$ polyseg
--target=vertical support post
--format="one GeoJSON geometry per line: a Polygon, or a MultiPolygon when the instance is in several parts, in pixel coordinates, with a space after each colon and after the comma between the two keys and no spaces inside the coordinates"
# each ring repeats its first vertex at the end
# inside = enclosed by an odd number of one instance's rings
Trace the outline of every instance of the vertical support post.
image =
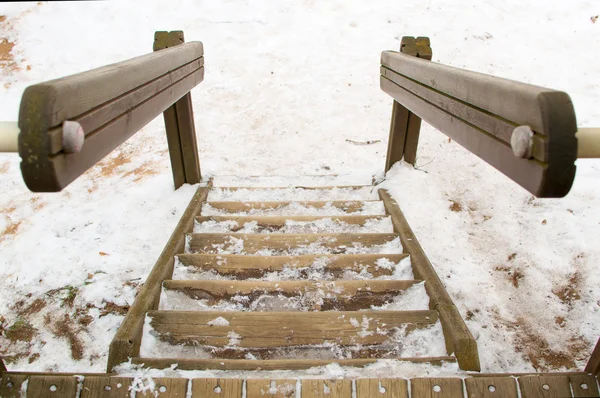
{"type": "Polygon", "coordinates": [[[0,374],[7,371],[7,369],[1,357],[0,359],[0,374]]]}
{"type": "Polygon", "coordinates": [[[596,376],[600,376],[600,339],[599,339],[595,347],[585,368],[585,371],[592,374],[596,376]]]}
{"type": "MultiPolygon", "coordinates": [[[[391,121],[385,170],[386,173],[395,163],[403,159],[414,166],[416,159],[416,155],[421,123],[421,119],[395,100],[394,99],[391,121]]],[[[417,38],[405,36],[401,41],[400,51],[405,54],[429,60],[432,60],[432,52],[429,38],[425,37],[417,37],[417,38]]]]}
{"type": "MultiPolygon", "coordinates": [[[[201,175],[197,143],[191,98],[191,93],[188,93],[180,99],[163,113],[165,124],[175,190],[185,183],[194,184],[199,183],[201,179],[201,175]]],[[[184,43],[184,36],[182,31],[157,31],[155,33],[153,51],[157,51],[184,43]]]]}

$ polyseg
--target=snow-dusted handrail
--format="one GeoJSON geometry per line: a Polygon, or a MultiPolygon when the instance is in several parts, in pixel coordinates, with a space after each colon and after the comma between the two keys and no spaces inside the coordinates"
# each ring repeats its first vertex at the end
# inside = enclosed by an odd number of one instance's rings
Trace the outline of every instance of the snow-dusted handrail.
{"type": "MultiPolygon", "coordinates": [[[[566,93],[515,81],[456,68],[430,61],[416,54],[407,54],[404,48],[402,52],[384,51],[381,57],[381,88],[395,99],[395,106],[399,105],[406,111],[404,132],[410,129],[411,117],[421,118],[490,164],[538,197],[563,197],[570,191],[575,174],[575,162],[579,152],[586,157],[600,155],[597,146],[588,143],[598,142],[597,136],[581,135],[583,141],[579,147],[576,138],[577,128],[574,109],[570,98],[566,93]]],[[[391,130],[397,129],[398,120],[393,117],[391,130]]],[[[406,143],[402,139],[401,145],[408,145],[408,137],[406,143]]],[[[388,157],[393,149],[391,142],[388,157]]]]}
{"type": "MultiPolygon", "coordinates": [[[[200,174],[190,94],[190,90],[202,81],[204,76],[203,46],[201,42],[191,42],[183,44],[183,32],[155,32],[155,52],[118,63],[30,86],[25,91],[21,100],[18,125],[18,150],[22,159],[21,166],[22,175],[29,189],[35,192],[53,192],[61,190],[152,120],[164,112],[169,148],[176,188],[185,182],[196,183],[200,181],[200,174]],[[85,140],[77,145],[77,134],[83,134],[85,140]]],[[[9,147],[14,149],[14,137],[9,147]]]]}

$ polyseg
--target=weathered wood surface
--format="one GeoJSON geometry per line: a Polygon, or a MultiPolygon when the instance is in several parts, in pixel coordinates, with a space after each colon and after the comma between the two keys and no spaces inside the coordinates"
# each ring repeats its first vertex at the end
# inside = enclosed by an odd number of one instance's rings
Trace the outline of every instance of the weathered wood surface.
{"type": "Polygon", "coordinates": [[[243,241],[243,249],[245,253],[252,254],[264,249],[284,251],[289,249],[305,247],[312,244],[333,249],[342,254],[349,248],[355,247],[355,242],[364,246],[384,245],[398,238],[397,234],[375,233],[351,233],[329,234],[242,234],[234,235],[227,233],[223,234],[215,233],[194,233],[188,235],[187,250],[192,253],[218,254],[218,245],[226,247],[232,244],[232,238],[243,241]]]}
{"type": "Polygon", "coordinates": [[[280,186],[272,187],[258,187],[254,186],[244,187],[225,187],[215,186],[215,189],[229,190],[233,191],[240,190],[281,190],[294,189],[317,190],[324,190],[345,189],[349,189],[376,188],[371,185],[349,185],[347,186],[292,186],[284,187],[280,186]]]}
{"type": "Polygon", "coordinates": [[[561,197],[567,194],[573,182],[577,155],[576,124],[572,102],[566,93],[450,67],[394,52],[383,51],[380,87],[404,106],[518,183],[533,194],[542,197],[561,197]],[[515,127],[520,125],[530,126],[535,133],[533,152],[538,160],[543,158],[544,162],[518,158],[513,154],[510,144],[511,126],[515,127]]]}
{"type": "Polygon", "coordinates": [[[302,398],[335,398],[350,397],[352,393],[352,385],[351,380],[338,380],[340,379],[333,380],[308,380],[306,379],[301,381],[301,393],[302,398]]]}
{"type": "Polygon", "coordinates": [[[192,397],[211,398],[238,398],[242,396],[243,383],[242,379],[227,378],[219,379],[192,379],[192,397]]]}
{"type": "Polygon", "coordinates": [[[469,378],[465,379],[465,382],[468,398],[518,398],[518,391],[516,379],[504,376],[506,377],[487,377],[469,378]]]}
{"type": "Polygon", "coordinates": [[[387,216],[375,215],[360,215],[338,216],[237,216],[234,215],[230,216],[200,216],[196,217],[196,223],[211,222],[220,222],[235,221],[240,229],[247,223],[256,222],[259,227],[270,228],[280,228],[286,225],[286,221],[305,222],[312,222],[326,219],[330,219],[335,222],[357,225],[363,225],[370,221],[378,221],[387,218],[387,216]]]}
{"type": "Polygon", "coordinates": [[[521,389],[522,398],[551,398],[568,397],[572,396],[569,381],[569,377],[565,376],[525,376],[517,378],[521,389]]]}
{"type": "Polygon", "coordinates": [[[21,391],[25,389],[23,383],[27,380],[29,376],[16,373],[16,374],[11,373],[3,372],[2,376],[0,379],[0,397],[7,398],[21,398],[22,396],[21,391]]]}
{"type": "Polygon", "coordinates": [[[22,158],[21,169],[25,182],[31,190],[41,192],[59,191],[101,159],[203,80],[203,48],[201,43],[193,42],[183,46],[136,58],[116,64],[28,87],[23,94],[19,117],[19,152],[22,158]],[[86,135],[85,144],[80,152],[71,154],[60,153],[62,139],[61,126],[66,119],[81,122],[86,135]]]}
{"type": "Polygon", "coordinates": [[[29,376],[27,388],[27,396],[30,397],[42,398],[51,397],[74,397],[77,391],[78,379],[76,376],[64,377],[66,376],[41,375],[29,376]]]}
{"type": "Polygon", "coordinates": [[[356,398],[371,398],[375,397],[386,398],[409,398],[408,389],[408,382],[404,379],[356,379],[356,398]]]}
{"type": "Polygon", "coordinates": [[[231,345],[231,331],[237,335],[235,346],[245,348],[270,348],[322,344],[327,341],[343,345],[379,345],[388,341],[395,328],[410,325],[414,327],[427,327],[437,321],[437,311],[363,311],[359,312],[349,311],[307,312],[230,312],[212,311],[208,312],[184,311],[149,311],[150,325],[159,334],[159,338],[174,344],[221,347],[231,345]],[[224,326],[208,324],[218,317],[224,318],[229,324],[224,326]],[[367,327],[362,327],[363,318],[371,318],[367,327]]]}
{"type": "MultiPolygon", "coordinates": [[[[403,159],[407,162],[414,165],[416,160],[416,155],[421,123],[421,119],[416,115],[410,111],[400,103],[394,100],[393,104],[385,171],[386,172],[391,168],[394,163],[403,159]]],[[[429,60],[432,58],[432,53],[429,39],[425,37],[419,37],[417,38],[405,36],[401,41],[400,51],[404,54],[429,60]]]]}
{"type": "Polygon", "coordinates": [[[292,379],[281,379],[277,380],[263,379],[248,379],[246,382],[246,397],[258,397],[281,398],[291,398],[296,397],[297,381],[292,379]]]}
{"type": "MultiPolygon", "coordinates": [[[[175,189],[177,189],[185,183],[194,184],[199,183],[201,179],[198,150],[191,98],[191,94],[189,92],[163,112],[163,116],[165,121],[166,131],[175,189]]],[[[184,44],[184,36],[182,31],[172,31],[170,32],[155,32],[155,38],[153,50],[158,51],[184,44]]]]}
{"type": "Polygon", "coordinates": [[[83,398],[128,398],[132,395],[130,389],[133,379],[125,377],[95,376],[88,376],[86,375],[84,379],[80,397],[83,398]]]}
{"type": "Polygon", "coordinates": [[[295,202],[285,201],[259,202],[254,202],[250,201],[240,202],[233,201],[229,202],[225,201],[215,201],[207,202],[207,204],[213,208],[232,213],[262,210],[271,210],[280,209],[291,205],[289,204],[299,205],[305,207],[320,209],[329,206],[335,207],[349,213],[357,212],[363,209],[365,202],[376,202],[372,200],[365,200],[361,201],[349,200],[345,201],[299,201],[295,202]]]}
{"type": "Polygon", "coordinates": [[[585,368],[585,371],[592,374],[600,376],[600,339],[598,339],[598,340],[585,368]]]}
{"type": "MultiPolygon", "coordinates": [[[[162,369],[172,367],[182,370],[256,370],[282,371],[282,369],[291,370],[298,370],[307,369],[315,367],[326,366],[332,363],[336,363],[342,366],[362,367],[377,362],[377,358],[344,359],[342,360],[291,359],[271,360],[259,360],[215,359],[166,358],[133,358],[131,362],[149,368],[162,369]]],[[[445,363],[455,363],[457,358],[450,356],[444,356],[442,357],[425,357],[395,358],[396,361],[411,363],[426,363],[439,366],[445,363]]]]}
{"type": "Polygon", "coordinates": [[[164,280],[163,285],[164,289],[181,291],[194,298],[227,296],[238,294],[246,295],[256,291],[290,293],[296,295],[309,293],[319,290],[332,297],[341,297],[354,295],[360,292],[371,292],[375,293],[386,292],[399,293],[411,287],[419,281],[411,280],[357,280],[323,281],[302,280],[286,281],[240,281],[218,280],[164,280]]]}
{"type": "Polygon", "coordinates": [[[597,382],[595,377],[591,375],[581,375],[569,374],[569,379],[573,393],[574,397],[599,397],[600,395],[597,382]]]}
{"type": "Polygon", "coordinates": [[[206,254],[181,254],[177,256],[180,265],[197,268],[198,272],[211,270],[221,275],[231,275],[238,279],[259,278],[270,272],[282,271],[286,268],[307,268],[316,263],[320,268],[324,262],[323,271],[339,277],[346,271],[361,272],[363,269],[374,277],[385,275],[391,275],[394,270],[389,267],[384,267],[377,265],[380,261],[397,263],[409,257],[406,253],[401,254],[345,254],[333,255],[329,254],[317,255],[283,256],[261,256],[206,254]]]}
{"type": "MultiPolygon", "coordinates": [[[[564,376],[544,376],[535,374],[519,377],[519,385],[511,374],[501,374],[496,377],[467,377],[464,381],[467,394],[463,396],[463,380],[459,378],[415,378],[408,380],[399,375],[393,379],[359,379],[332,380],[260,379],[245,379],[246,397],[294,397],[300,383],[302,394],[320,394],[322,390],[324,397],[331,397],[331,393],[343,394],[338,396],[352,398],[353,385],[356,392],[356,398],[371,397],[408,397],[407,387],[410,380],[412,398],[465,397],[516,397],[519,389],[523,398],[534,397],[598,397],[597,380],[593,375],[583,375],[578,372],[556,372],[564,376]],[[495,390],[491,392],[489,386],[494,386],[495,390]],[[435,386],[439,387],[439,393],[434,390],[435,386]],[[327,389],[323,388],[323,383],[327,384],[327,389]],[[328,388],[330,395],[325,394],[328,388]]],[[[146,393],[137,392],[137,396],[179,397],[182,391],[186,391],[190,382],[192,398],[215,398],[219,397],[242,398],[244,380],[239,378],[202,378],[189,380],[185,378],[152,378],[154,389],[148,378],[121,377],[108,374],[63,374],[59,376],[53,373],[37,374],[23,374],[16,372],[5,372],[0,382],[0,396],[4,398],[21,397],[25,391],[28,397],[80,397],[84,398],[97,397],[121,397],[123,392],[131,387],[137,391],[145,389],[146,393]],[[78,379],[83,379],[81,393],[77,393],[78,379]],[[56,385],[56,391],[49,391],[52,385],[56,385]],[[167,391],[161,391],[161,386],[165,386],[167,391]],[[6,386],[8,382],[12,383],[10,387],[6,386]]],[[[363,366],[375,360],[346,360],[338,362],[343,366],[363,366]]],[[[230,361],[226,361],[220,369],[257,369],[252,367],[241,368],[231,367],[230,361]]],[[[211,364],[207,369],[219,369],[217,364],[211,364]]],[[[289,361],[322,363],[328,361],[289,361]]],[[[279,361],[248,361],[237,362],[258,362],[262,363],[279,361]]],[[[169,363],[164,360],[155,360],[161,363],[169,363]]],[[[273,368],[266,366],[264,370],[281,368],[273,368]]],[[[127,397],[131,396],[131,391],[127,391],[127,397]]],[[[204,361],[192,359],[187,361],[204,361]]],[[[137,358],[133,363],[139,363],[137,358]]],[[[189,368],[184,365],[181,369],[189,368]]]]}
{"type": "Polygon", "coordinates": [[[138,356],[144,318],[147,311],[158,308],[158,303],[163,280],[172,279],[174,263],[174,256],[184,250],[185,244],[185,234],[192,231],[195,216],[199,211],[208,194],[210,186],[205,187],[199,187],[189,203],[162,252],[119,328],[111,343],[109,351],[107,369],[110,373],[115,365],[128,361],[129,358],[138,356]]]}
{"type": "Polygon", "coordinates": [[[480,371],[479,355],[476,342],[457,309],[432,265],[423,250],[418,240],[396,202],[385,189],[380,189],[379,194],[384,203],[387,213],[391,215],[393,225],[400,238],[404,251],[410,255],[414,275],[416,279],[425,280],[425,287],[430,299],[430,308],[439,312],[444,333],[447,351],[456,355],[460,368],[464,370],[480,371]]]}
{"type": "MultiPolygon", "coordinates": [[[[156,378],[157,377],[151,379],[154,384],[153,388],[143,388],[143,391],[136,390],[135,397],[138,398],[144,397],[151,398],[186,398],[187,394],[187,387],[189,380],[184,378],[156,378]]],[[[148,387],[152,387],[150,384],[148,387]]]]}
{"type": "Polygon", "coordinates": [[[411,380],[411,397],[428,398],[436,398],[440,397],[449,398],[464,398],[462,379],[458,378],[415,378],[411,380]]]}

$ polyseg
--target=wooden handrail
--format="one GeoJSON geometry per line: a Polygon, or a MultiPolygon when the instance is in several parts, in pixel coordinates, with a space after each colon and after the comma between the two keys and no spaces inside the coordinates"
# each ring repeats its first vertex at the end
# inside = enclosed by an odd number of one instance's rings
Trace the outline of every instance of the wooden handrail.
{"type": "Polygon", "coordinates": [[[578,148],[576,136],[577,126],[572,102],[566,93],[497,77],[451,67],[406,54],[392,51],[383,51],[381,58],[380,86],[400,104],[490,164],[538,197],[562,197],[568,193],[573,183],[578,148]]]}
{"type": "MultiPolygon", "coordinates": [[[[29,189],[35,192],[53,192],[61,190],[148,123],[175,103],[203,80],[204,74],[203,46],[201,42],[191,42],[171,47],[125,61],[28,87],[25,91],[21,101],[18,126],[20,130],[18,149],[22,159],[21,166],[23,177],[29,189]],[[65,122],[77,122],[82,128],[86,140],[78,153],[65,147],[63,130],[65,122]]],[[[187,148],[188,153],[197,158],[197,148],[187,148]]],[[[191,111],[185,115],[191,119],[191,111]]],[[[193,120],[185,122],[193,124],[193,120]]]]}

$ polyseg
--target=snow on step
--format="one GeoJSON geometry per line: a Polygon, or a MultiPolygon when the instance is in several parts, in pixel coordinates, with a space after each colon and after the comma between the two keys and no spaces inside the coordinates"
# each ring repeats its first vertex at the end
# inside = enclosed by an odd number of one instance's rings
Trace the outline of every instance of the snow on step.
{"type": "Polygon", "coordinates": [[[281,188],[212,188],[209,192],[207,201],[320,201],[343,200],[379,200],[377,188],[373,186],[366,186],[364,187],[342,187],[320,188],[301,187],[281,188]]]}
{"type": "Polygon", "coordinates": [[[286,233],[296,234],[303,233],[393,233],[393,227],[391,217],[375,216],[348,216],[326,217],[311,216],[267,217],[220,216],[196,217],[194,233],[247,233],[251,234],[286,233]]]}
{"type": "Polygon", "coordinates": [[[188,234],[186,241],[186,253],[222,254],[243,254],[260,256],[320,254],[402,254],[402,247],[399,237],[395,234],[376,233],[346,234],[247,234],[236,235],[199,233],[201,234],[188,234]]]}
{"type": "Polygon", "coordinates": [[[377,254],[333,255],[329,254],[319,255],[277,256],[260,257],[256,256],[237,255],[181,254],[176,258],[173,279],[216,280],[241,280],[245,279],[275,281],[296,280],[351,280],[384,279],[414,280],[410,260],[406,254],[377,254]]]}
{"type": "Polygon", "coordinates": [[[201,216],[244,215],[285,216],[333,216],[356,215],[385,215],[385,209],[382,201],[306,201],[302,202],[208,202],[202,205],[201,216]]]}
{"type": "Polygon", "coordinates": [[[280,281],[276,282],[262,281],[183,281],[169,280],[164,282],[160,303],[159,310],[243,311],[356,311],[373,309],[392,310],[417,310],[429,308],[429,300],[422,282],[406,280],[350,281],[280,281]]]}
{"type": "Polygon", "coordinates": [[[183,358],[209,359],[213,358],[236,359],[336,359],[369,358],[436,357],[446,355],[442,329],[435,311],[415,311],[313,312],[219,312],[189,311],[151,311],[146,318],[140,352],[140,357],[183,358]]]}

